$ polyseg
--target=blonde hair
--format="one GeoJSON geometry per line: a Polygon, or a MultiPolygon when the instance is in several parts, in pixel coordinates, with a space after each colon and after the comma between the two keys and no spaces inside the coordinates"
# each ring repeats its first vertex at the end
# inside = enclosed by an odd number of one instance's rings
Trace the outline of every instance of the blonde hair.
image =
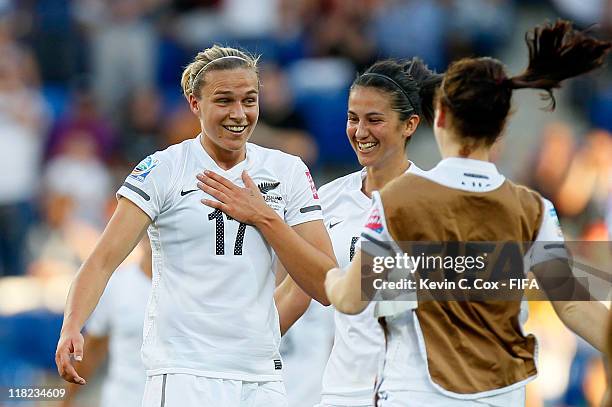
{"type": "Polygon", "coordinates": [[[181,85],[184,95],[188,100],[191,93],[198,99],[201,95],[201,89],[204,84],[205,73],[212,70],[220,70],[242,68],[252,68],[259,77],[259,73],[257,65],[259,58],[248,53],[231,47],[223,47],[218,45],[214,45],[204,50],[199,52],[191,63],[185,67],[181,80],[181,85]]]}

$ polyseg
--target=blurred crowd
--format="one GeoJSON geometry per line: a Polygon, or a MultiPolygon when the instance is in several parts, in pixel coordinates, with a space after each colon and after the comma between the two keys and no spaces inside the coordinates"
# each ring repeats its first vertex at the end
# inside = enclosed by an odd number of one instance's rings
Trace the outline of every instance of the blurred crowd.
{"type": "MultiPolygon", "coordinates": [[[[344,135],[348,87],[357,72],[379,58],[420,56],[432,67],[442,72],[451,60],[468,55],[498,55],[516,34],[518,12],[530,7],[545,7],[585,28],[597,23],[602,36],[610,36],[612,24],[612,2],[602,0],[509,1],[505,0],[21,0],[0,0],[0,384],[31,380],[40,368],[53,368],[52,356],[68,283],[93,246],[114,205],[114,192],[133,166],[150,153],[198,134],[199,126],[182,97],[179,84],[182,68],[202,49],[214,43],[238,46],[261,56],[261,115],[252,141],[301,156],[321,180],[335,170],[355,167],[356,163],[344,135]],[[32,352],[21,352],[24,345],[9,338],[18,327],[34,327],[51,336],[49,344],[41,345],[31,338],[32,352]],[[50,321],[35,314],[8,322],[8,317],[43,309],[56,316],[50,321]]],[[[574,82],[570,88],[570,104],[587,125],[587,131],[577,130],[568,122],[553,123],[537,136],[539,147],[524,173],[508,174],[542,193],[555,204],[569,238],[589,240],[610,240],[605,216],[612,211],[612,69],[608,66],[603,72],[574,82]]],[[[580,347],[572,336],[567,336],[573,356],[580,347]]],[[[547,395],[535,397],[532,406],[541,406],[547,395]]]]}

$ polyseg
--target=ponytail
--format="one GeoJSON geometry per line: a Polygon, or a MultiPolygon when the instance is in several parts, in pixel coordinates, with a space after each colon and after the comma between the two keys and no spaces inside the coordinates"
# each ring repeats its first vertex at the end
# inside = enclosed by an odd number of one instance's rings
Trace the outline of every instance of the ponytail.
{"type": "Polygon", "coordinates": [[[443,74],[438,74],[428,68],[426,64],[419,58],[413,57],[406,65],[408,74],[415,82],[416,80],[419,89],[420,109],[420,113],[430,126],[432,125],[434,117],[434,96],[438,87],[442,84],[443,74]]]}
{"type": "Polygon", "coordinates": [[[531,88],[544,89],[547,93],[547,97],[551,102],[550,109],[554,110],[556,103],[552,90],[559,87],[563,80],[583,74],[601,66],[607,53],[612,45],[609,41],[602,41],[589,36],[584,32],[574,30],[569,21],[559,20],[554,25],[546,24],[535,28],[531,31],[526,33],[525,40],[529,50],[529,63],[527,69],[519,75],[508,79],[508,84],[512,89],[531,88]]]}
{"type": "Polygon", "coordinates": [[[437,99],[453,114],[452,126],[462,135],[481,140],[490,145],[495,142],[503,130],[510,108],[513,89],[532,88],[541,89],[547,92],[547,98],[551,100],[550,109],[556,108],[553,89],[558,88],[563,80],[583,74],[601,66],[612,45],[610,42],[596,39],[583,32],[574,30],[568,21],[559,20],[553,25],[547,24],[536,27],[526,34],[525,40],[529,51],[529,61],[527,69],[523,73],[509,78],[501,61],[489,57],[467,58],[451,63],[437,92],[437,99]]]}

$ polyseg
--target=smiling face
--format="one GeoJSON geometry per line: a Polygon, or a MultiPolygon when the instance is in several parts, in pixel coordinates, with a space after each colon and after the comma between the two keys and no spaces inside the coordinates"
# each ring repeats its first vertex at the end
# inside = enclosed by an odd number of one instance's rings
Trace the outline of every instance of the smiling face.
{"type": "Polygon", "coordinates": [[[400,114],[391,108],[391,96],[386,92],[373,87],[356,86],[350,92],[348,104],[348,117],[346,130],[349,141],[356,153],[359,163],[366,167],[377,167],[387,162],[395,162],[404,158],[406,139],[412,135],[418,124],[418,116],[414,115],[408,120],[400,121],[400,114]]]}
{"type": "Polygon", "coordinates": [[[203,135],[202,139],[205,146],[213,151],[228,152],[242,152],[256,125],[259,113],[258,92],[258,77],[254,70],[246,68],[235,68],[237,69],[215,70],[205,73],[205,81],[201,91],[201,96],[198,100],[194,95],[190,95],[189,100],[191,109],[198,117],[201,124],[203,135]]]}

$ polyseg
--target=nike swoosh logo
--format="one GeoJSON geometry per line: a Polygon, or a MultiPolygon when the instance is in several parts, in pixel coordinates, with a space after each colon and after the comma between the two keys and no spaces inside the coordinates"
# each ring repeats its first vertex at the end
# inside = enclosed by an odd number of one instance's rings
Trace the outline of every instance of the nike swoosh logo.
{"type": "Polygon", "coordinates": [[[197,189],[195,189],[186,191],[181,190],[180,195],[183,196],[184,196],[190,193],[197,191],[197,189]]]}
{"type": "Polygon", "coordinates": [[[330,223],[329,227],[330,229],[334,227],[340,223],[343,222],[341,221],[343,220],[339,221],[335,223],[330,223]]]}

